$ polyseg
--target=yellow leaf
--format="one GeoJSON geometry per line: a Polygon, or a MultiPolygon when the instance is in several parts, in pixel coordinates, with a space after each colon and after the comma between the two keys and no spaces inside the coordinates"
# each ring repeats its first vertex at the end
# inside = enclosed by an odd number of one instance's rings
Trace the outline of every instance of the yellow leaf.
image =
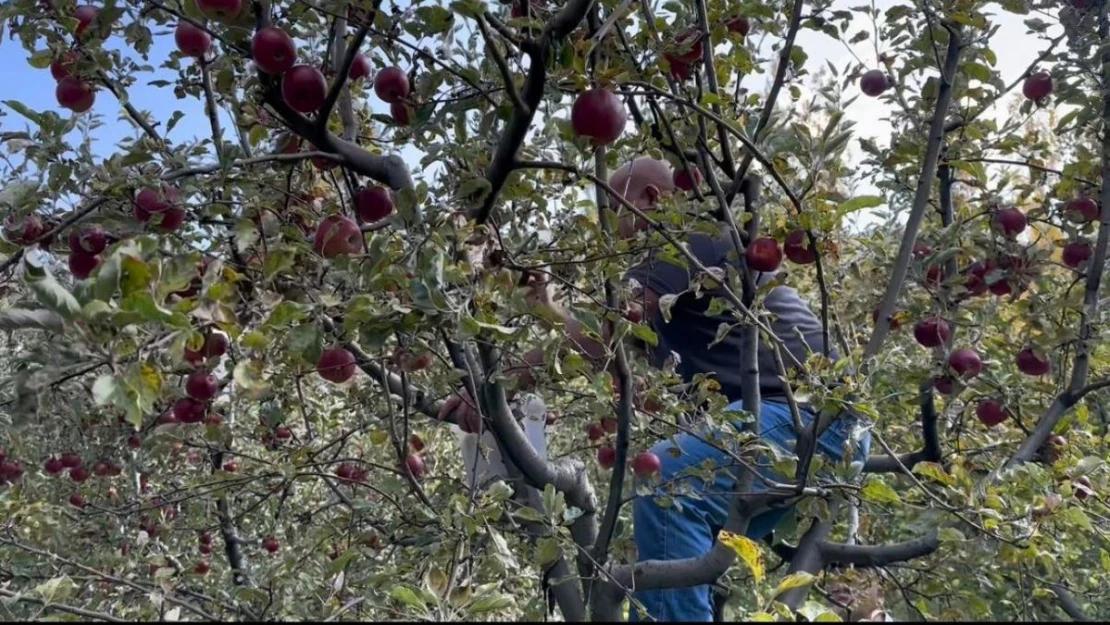
{"type": "Polygon", "coordinates": [[[774,622],[774,617],[772,614],[765,612],[757,612],[749,615],[748,620],[752,622],[774,622]]]}
{"type": "Polygon", "coordinates": [[[757,583],[761,583],[765,573],[765,559],[757,544],[749,538],[722,530],[718,537],[721,542],[731,549],[744,561],[757,583]]]}
{"type": "Polygon", "coordinates": [[[793,589],[808,586],[813,584],[816,578],[814,575],[805,571],[799,571],[788,576],[780,582],[774,591],[773,596],[778,596],[787,591],[793,589]]]}

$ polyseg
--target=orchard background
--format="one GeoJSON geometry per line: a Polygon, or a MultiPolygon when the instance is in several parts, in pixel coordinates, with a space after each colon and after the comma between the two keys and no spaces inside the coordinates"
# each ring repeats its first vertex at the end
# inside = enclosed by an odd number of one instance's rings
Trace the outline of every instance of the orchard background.
{"type": "Polygon", "coordinates": [[[539,0],[524,4],[355,0],[10,1],[1,6],[3,185],[0,191],[0,615],[13,619],[185,620],[612,619],[627,616],[626,589],[718,582],[725,619],[976,619],[1110,618],[1106,449],[1110,346],[1101,280],[1107,254],[1110,85],[1110,8],[1102,0],[896,2],[539,0]],[[593,371],[546,309],[529,304],[524,283],[543,276],[594,334],[654,342],[654,332],[622,304],[621,272],[650,247],[685,265],[684,233],[725,229],[745,261],[729,275],[697,268],[700,288],[725,287],[712,304],[773,344],[752,273],[783,263],[777,280],[800,289],[823,319],[840,361],[816,355],[792,376],[795,398],[834,414],[850,409],[874,422],[871,460],[825,473],[805,444],[777,465],[790,479],[760,498],[738,493],[724,539],[700,559],[635,565],[628,502],[659,479],[635,457],[660,439],[697,426],[729,432],[711,381],[682,385],[672,369],[652,370],[618,339],[606,346],[607,376],[593,371]],[[629,242],[613,236],[619,213],[599,190],[617,165],[642,154],[668,159],[689,188],[652,216],[652,229],[629,242]],[[509,470],[503,481],[469,489],[456,435],[434,418],[441,401],[463,386],[475,396],[509,470]],[[506,371],[537,345],[547,348],[534,393],[546,405],[547,457],[532,452],[517,418],[528,403],[506,371]],[[757,506],[797,501],[799,513],[766,544],[736,538],[757,506]],[[20,62],[38,72],[34,81],[8,78],[20,62]]]}

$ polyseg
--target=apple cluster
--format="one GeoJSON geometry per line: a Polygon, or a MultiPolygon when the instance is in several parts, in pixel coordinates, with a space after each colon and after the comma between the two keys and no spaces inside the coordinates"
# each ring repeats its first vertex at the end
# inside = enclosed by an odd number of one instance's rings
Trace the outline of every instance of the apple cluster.
{"type": "MultiPolygon", "coordinates": [[[[95,86],[76,70],[81,60],[81,44],[95,37],[105,39],[111,31],[111,25],[105,24],[96,25],[99,9],[89,5],[80,5],[75,8],[69,17],[77,21],[74,47],[63,52],[50,63],[51,76],[57,81],[55,96],[59,105],[76,113],[83,113],[91,109],[95,101],[95,86]]],[[[48,11],[55,11],[52,3],[48,3],[48,11]]]]}

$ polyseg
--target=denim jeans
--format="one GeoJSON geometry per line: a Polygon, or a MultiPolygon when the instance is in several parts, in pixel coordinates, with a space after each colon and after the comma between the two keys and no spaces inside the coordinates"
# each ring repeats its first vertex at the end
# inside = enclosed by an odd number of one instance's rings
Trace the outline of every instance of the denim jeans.
{"type": "MultiPolygon", "coordinates": [[[[681,434],[674,439],[660,442],[651,450],[661,459],[660,484],[656,491],[659,496],[672,496],[670,490],[680,483],[697,493],[700,498],[677,494],[670,506],[662,506],[652,497],[637,497],[633,504],[634,541],[638,552],[638,560],[673,560],[699,556],[709,551],[725,522],[739,469],[726,453],[690,434],[681,434]],[[702,476],[687,475],[687,468],[714,467],[715,482],[709,483],[702,476]],[[676,445],[682,454],[675,454],[676,445]]],[[[648,614],[647,621],[712,622],[713,610],[710,584],[696,587],[635,592],[632,597],[644,606],[648,614]]],[[[760,436],[763,441],[792,452],[796,441],[792,416],[788,404],[765,400],[761,405],[760,436]]],[[[818,451],[835,463],[843,458],[847,441],[855,424],[854,418],[842,418],[834,421],[818,440],[818,451]]],[[[773,530],[794,508],[778,508],[756,516],[751,520],[746,535],[757,542],[773,530]]],[[[870,449],[870,434],[866,433],[858,444],[855,460],[865,460],[870,449]]],[[[776,481],[788,481],[785,477],[773,474],[766,459],[760,459],[760,473],[776,481]]],[[[630,607],[630,622],[640,621],[635,601],[630,607]]],[[[802,421],[807,426],[812,422],[814,414],[802,410],[802,421]]],[[[758,492],[768,488],[757,478],[752,490],[758,492]]],[[[741,402],[729,405],[728,410],[741,409],[741,402]]],[[[714,441],[718,447],[731,447],[724,441],[714,441]]],[[[739,429],[744,429],[745,424],[733,423],[739,429]]]]}

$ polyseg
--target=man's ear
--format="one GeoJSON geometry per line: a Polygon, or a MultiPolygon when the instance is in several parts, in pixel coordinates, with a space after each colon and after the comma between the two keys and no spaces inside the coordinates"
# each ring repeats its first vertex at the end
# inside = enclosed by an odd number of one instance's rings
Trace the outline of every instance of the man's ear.
{"type": "Polygon", "coordinates": [[[658,205],[662,192],[655,184],[647,184],[643,191],[643,195],[648,201],[648,206],[654,207],[658,205]]]}

